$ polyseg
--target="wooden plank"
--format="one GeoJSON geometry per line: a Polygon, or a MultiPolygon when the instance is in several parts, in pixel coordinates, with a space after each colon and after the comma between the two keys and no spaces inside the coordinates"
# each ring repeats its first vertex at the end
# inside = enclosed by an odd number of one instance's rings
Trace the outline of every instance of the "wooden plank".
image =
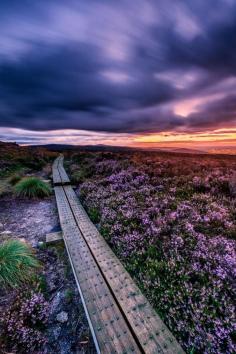
{"type": "Polygon", "coordinates": [[[61,179],[58,169],[58,165],[60,158],[60,156],[58,156],[53,163],[52,169],[53,175],[53,181],[54,185],[56,185],[61,184],[61,179]]]}
{"type": "Polygon", "coordinates": [[[54,232],[46,234],[46,242],[47,244],[52,243],[53,243],[63,240],[63,236],[61,231],[57,232],[54,232]]]}
{"type": "MultiPolygon", "coordinates": [[[[120,313],[123,323],[127,325],[129,335],[128,344],[131,337],[138,349],[137,353],[153,353],[179,354],[184,352],[174,337],[148,302],[125,269],[91,221],[79,201],[71,186],[64,186],[62,189],[64,193],[64,205],[67,200],[67,207],[70,212],[70,218],[68,218],[68,211],[64,221],[69,225],[73,225],[74,232],[76,235],[75,240],[79,236],[84,247],[87,247],[87,252],[90,258],[88,262],[96,266],[102,280],[107,292],[115,304],[110,308],[110,315],[113,316],[113,308],[116,304],[116,308],[120,313]]],[[[77,277],[77,272],[74,265],[74,260],[79,254],[79,248],[75,247],[74,252],[71,254],[66,242],[69,257],[71,261],[74,272],[77,277]]],[[[63,158],[60,157],[57,167],[60,175],[67,176],[63,166],[63,158]]],[[[80,290],[86,308],[87,288],[80,290]]],[[[108,314],[104,314],[103,318],[99,320],[102,326],[108,314]]],[[[97,334],[95,330],[94,336],[98,343],[100,343],[100,337],[97,341],[97,334]]],[[[97,321],[91,322],[91,330],[97,321]]],[[[95,312],[98,304],[93,303],[95,312]]],[[[88,317],[92,309],[88,307],[88,317]]],[[[120,345],[117,337],[117,341],[116,345],[120,345]]],[[[97,297],[89,298],[93,300],[97,297]]],[[[121,353],[119,348],[117,353],[121,353]]]]}
{"type": "Polygon", "coordinates": [[[122,310],[124,316],[130,325],[144,352],[152,354],[161,353],[176,354],[185,353],[172,334],[154,310],[136,285],[133,280],[100,234],[95,226],[90,220],[87,214],[83,208],[72,188],[68,186],[64,188],[66,194],[78,226],[102,273],[108,285],[115,297],[119,306],[122,310]]]}
{"type": "Polygon", "coordinates": [[[141,353],[141,352],[121,312],[94,259],[77,225],[66,196],[63,187],[55,187],[55,191],[59,214],[60,221],[63,232],[63,236],[72,266],[83,301],[98,352],[110,354],[115,353],[141,353]]]}
{"type": "Polygon", "coordinates": [[[65,170],[63,166],[63,162],[64,158],[63,155],[59,155],[53,164],[53,182],[55,186],[63,185],[67,185],[71,184],[71,183],[65,170]]]}
{"type": "Polygon", "coordinates": [[[63,155],[61,155],[58,163],[58,169],[61,179],[62,184],[65,185],[70,184],[70,180],[63,166],[63,163],[64,159],[63,155]]]}

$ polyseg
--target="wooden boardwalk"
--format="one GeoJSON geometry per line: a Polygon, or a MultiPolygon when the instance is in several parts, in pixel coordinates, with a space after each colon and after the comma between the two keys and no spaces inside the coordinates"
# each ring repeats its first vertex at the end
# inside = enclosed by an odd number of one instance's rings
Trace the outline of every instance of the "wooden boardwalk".
{"type": "Polygon", "coordinates": [[[74,191],[70,185],[70,181],[63,167],[63,158],[61,154],[53,163],[53,180],[59,215],[64,241],[89,324],[93,337],[97,352],[111,354],[140,353],[155,354],[159,353],[174,354],[185,353],[174,337],[153,309],[115,255],[89,218],[78,199],[74,191]]]}

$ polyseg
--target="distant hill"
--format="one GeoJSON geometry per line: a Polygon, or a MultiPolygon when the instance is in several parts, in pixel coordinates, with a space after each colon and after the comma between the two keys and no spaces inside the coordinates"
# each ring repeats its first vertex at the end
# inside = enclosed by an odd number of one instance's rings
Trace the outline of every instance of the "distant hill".
{"type": "Polygon", "coordinates": [[[33,148],[33,149],[29,146],[21,146],[15,143],[5,142],[0,141],[0,177],[9,171],[19,168],[20,165],[28,166],[33,168],[42,166],[45,161],[50,161],[57,156],[57,153],[53,152],[41,147],[33,148]]]}
{"type": "Polygon", "coordinates": [[[43,156],[45,155],[56,156],[56,154],[51,152],[44,146],[30,147],[32,146],[21,146],[14,142],[4,142],[0,141],[0,159],[5,156],[9,156],[9,158],[14,157],[18,157],[22,155],[29,155],[33,152],[32,151],[33,148],[35,156],[43,156]]]}
{"type": "MultiPolygon", "coordinates": [[[[45,150],[53,152],[74,151],[78,151],[78,150],[82,151],[119,152],[145,151],[154,152],[162,152],[182,154],[203,154],[226,155],[236,155],[236,146],[216,147],[204,147],[202,150],[198,149],[187,148],[175,147],[150,147],[146,148],[118,146],[105,145],[101,144],[95,145],[81,145],[59,144],[47,144],[45,145],[33,145],[23,147],[29,149],[45,150]]],[[[17,149],[20,147],[16,143],[6,143],[0,142],[0,147],[6,144],[8,144],[8,148],[11,150],[17,149]]]]}
{"type": "Polygon", "coordinates": [[[150,150],[161,151],[171,152],[178,153],[182,153],[187,154],[185,153],[192,154],[207,154],[208,152],[204,150],[191,149],[187,148],[170,147],[157,147],[150,150]]]}
{"type": "Polygon", "coordinates": [[[236,155],[236,146],[228,146],[224,147],[220,147],[210,148],[208,149],[208,153],[213,154],[223,154],[232,155],[236,155]]]}
{"type": "Polygon", "coordinates": [[[145,148],[140,148],[120,146],[113,146],[100,144],[98,145],[78,145],[56,144],[48,144],[46,145],[34,145],[30,147],[35,148],[46,148],[47,150],[54,151],[75,151],[79,150],[86,151],[108,151],[113,152],[140,151],[155,151],[168,152],[196,154],[206,154],[207,152],[202,150],[198,150],[185,148],[171,147],[167,147],[145,148]]]}
{"type": "Polygon", "coordinates": [[[48,144],[46,145],[32,145],[31,148],[44,148],[50,151],[78,151],[76,150],[85,151],[103,151],[118,152],[122,151],[126,152],[127,151],[131,151],[140,150],[140,149],[128,147],[120,146],[99,145],[77,145],[57,144],[48,144]]]}

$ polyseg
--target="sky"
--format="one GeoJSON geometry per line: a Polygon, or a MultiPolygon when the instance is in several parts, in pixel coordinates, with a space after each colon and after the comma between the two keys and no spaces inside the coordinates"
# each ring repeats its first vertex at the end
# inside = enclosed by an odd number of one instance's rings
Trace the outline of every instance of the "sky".
{"type": "Polygon", "coordinates": [[[236,0],[77,0],[0,0],[0,140],[29,144],[63,143],[72,144],[102,144],[140,146],[184,146],[188,147],[211,146],[236,146],[236,0]]]}

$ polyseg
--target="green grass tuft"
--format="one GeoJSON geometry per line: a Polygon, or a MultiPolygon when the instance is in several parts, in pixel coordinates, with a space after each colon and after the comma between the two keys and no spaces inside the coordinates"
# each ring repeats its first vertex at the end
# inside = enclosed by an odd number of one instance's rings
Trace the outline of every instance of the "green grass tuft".
{"type": "Polygon", "coordinates": [[[23,242],[18,240],[9,240],[0,245],[0,284],[5,287],[16,287],[22,284],[30,282],[34,278],[35,274],[35,270],[39,267],[39,263],[33,254],[33,251],[30,246],[23,242]]]}
{"type": "Polygon", "coordinates": [[[41,198],[49,196],[51,192],[51,188],[48,186],[49,185],[36,177],[28,177],[21,180],[21,181],[16,184],[15,189],[16,195],[22,197],[35,198],[41,198]]]}
{"type": "Polygon", "coordinates": [[[96,224],[99,223],[101,217],[99,209],[95,207],[90,207],[92,208],[89,208],[88,212],[90,217],[92,221],[92,222],[96,224]]]}

